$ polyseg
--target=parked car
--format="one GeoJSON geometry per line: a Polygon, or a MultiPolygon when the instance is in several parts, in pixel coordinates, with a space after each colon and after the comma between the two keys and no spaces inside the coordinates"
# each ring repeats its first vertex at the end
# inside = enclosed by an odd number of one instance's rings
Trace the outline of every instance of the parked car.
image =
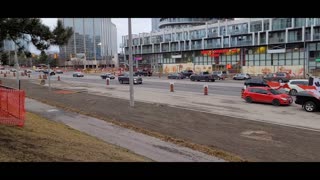
{"type": "Polygon", "coordinates": [[[286,94],[283,93],[277,90],[267,87],[249,87],[243,91],[242,94],[242,98],[245,99],[246,102],[250,103],[255,102],[270,103],[276,106],[283,105],[290,105],[293,101],[292,97],[290,95],[286,94]]]}
{"type": "Polygon", "coordinates": [[[242,73],[238,73],[240,74],[237,74],[234,76],[233,77],[234,80],[244,80],[251,79],[251,76],[248,74],[242,73]]]}
{"type": "Polygon", "coordinates": [[[287,84],[290,89],[286,89],[286,93],[287,91],[290,95],[294,96],[299,92],[304,91],[306,91],[297,85],[307,85],[309,84],[309,80],[305,79],[291,79],[293,80],[289,80],[289,82],[287,84]]]}
{"type": "Polygon", "coordinates": [[[168,75],[168,79],[183,79],[187,77],[185,76],[181,73],[173,73],[168,75]]]}
{"type": "MultiPolygon", "coordinates": [[[[123,84],[124,83],[130,83],[129,78],[129,73],[125,73],[120,75],[119,74],[118,79],[119,83],[123,84]]],[[[137,75],[133,74],[133,83],[136,84],[142,84],[142,78],[137,75]]]]}
{"type": "Polygon", "coordinates": [[[17,72],[17,70],[15,69],[10,69],[10,72],[17,72]]]}
{"type": "Polygon", "coordinates": [[[73,77],[84,77],[84,74],[81,72],[74,72],[73,75],[73,77]]]}
{"type": "Polygon", "coordinates": [[[59,69],[55,71],[57,75],[58,74],[63,74],[63,71],[59,69]]]}
{"type": "Polygon", "coordinates": [[[139,70],[134,73],[134,74],[138,76],[152,76],[152,72],[148,70],[139,70]]]}
{"type": "Polygon", "coordinates": [[[276,81],[280,83],[285,83],[289,81],[290,79],[290,75],[288,73],[284,72],[278,72],[276,73],[270,73],[264,76],[264,79],[271,81],[276,81]]]}
{"type": "Polygon", "coordinates": [[[194,74],[193,70],[185,70],[181,72],[184,76],[190,78],[190,76],[194,74]]]}
{"type": "Polygon", "coordinates": [[[110,78],[111,79],[115,79],[115,76],[113,74],[109,73],[105,73],[105,74],[100,75],[102,79],[110,78]]]}
{"type": "Polygon", "coordinates": [[[0,70],[5,70],[5,67],[4,66],[0,66],[0,70]]]}
{"type": "Polygon", "coordinates": [[[222,79],[222,80],[226,78],[227,78],[227,72],[225,71],[213,71],[212,75],[213,73],[213,75],[218,77],[216,78],[220,80],[222,79]]]}
{"type": "Polygon", "coordinates": [[[199,74],[194,74],[190,76],[190,80],[193,81],[200,81],[204,80],[205,81],[210,81],[215,82],[215,78],[216,79],[214,75],[213,75],[208,72],[202,72],[199,74]]]}
{"type": "MultiPolygon", "coordinates": [[[[44,74],[49,74],[49,70],[47,69],[42,71],[44,74]]],[[[50,76],[56,75],[54,74],[56,73],[52,70],[50,70],[50,76]]]]}
{"type": "Polygon", "coordinates": [[[305,111],[309,112],[313,112],[317,110],[319,110],[320,106],[320,99],[318,99],[309,92],[307,91],[301,91],[296,94],[296,97],[295,104],[302,105],[302,107],[305,111]]]}

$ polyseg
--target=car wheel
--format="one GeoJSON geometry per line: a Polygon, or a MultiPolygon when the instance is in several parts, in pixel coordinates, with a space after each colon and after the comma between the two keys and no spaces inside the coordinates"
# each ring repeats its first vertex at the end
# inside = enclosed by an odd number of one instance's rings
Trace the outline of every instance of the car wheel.
{"type": "Polygon", "coordinates": [[[312,101],[308,101],[304,104],[303,108],[304,106],[305,111],[310,112],[311,112],[315,111],[317,107],[316,108],[316,104],[312,101]]]}
{"type": "Polygon", "coordinates": [[[245,99],[246,102],[248,103],[252,103],[253,102],[251,97],[247,96],[245,99]]]}
{"type": "Polygon", "coordinates": [[[293,89],[289,91],[289,93],[291,96],[295,96],[297,94],[297,90],[293,89]]]}
{"type": "Polygon", "coordinates": [[[281,79],[278,80],[279,83],[283,83],[283,80],[281,79]]]}
{"type": "Polygon", "coordinates": [[[278,99],[274,99],[272,102],[272,105],[277,106],[281,105],[280,104],[280,101],[278,99]]]}
{"type": "Polygon", "coordinates": [[[215,82],[215,79],[211,79],[212,82],[215,82]]]}

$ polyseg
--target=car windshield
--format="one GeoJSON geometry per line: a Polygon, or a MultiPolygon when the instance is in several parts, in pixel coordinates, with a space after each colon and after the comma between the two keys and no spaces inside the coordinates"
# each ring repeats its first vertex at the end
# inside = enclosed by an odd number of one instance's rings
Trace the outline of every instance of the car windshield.
{"type": "Polygon", "coordinates": [[[274,89],[270,89],[270,92],[275,95],[283,94],[279,91],[274,89]]]}
{"type": "Polygon", "coordinates": [[[213,72],[213,75],[217,75],[221,73],[219,72],[215,72],[217,71],[213,72]]]}

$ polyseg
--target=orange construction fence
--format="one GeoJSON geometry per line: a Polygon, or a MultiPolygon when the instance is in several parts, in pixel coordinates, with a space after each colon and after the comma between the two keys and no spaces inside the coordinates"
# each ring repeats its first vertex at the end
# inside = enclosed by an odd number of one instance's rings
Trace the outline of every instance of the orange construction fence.
{"type": "Polygon", "coordinates": [[[25,107],[25,91],[11,88],[0,85],[0,124],[12,125],[16,125],[21,127],[24,126],[25,120],[25,112],[26,114],[25,107]]]}

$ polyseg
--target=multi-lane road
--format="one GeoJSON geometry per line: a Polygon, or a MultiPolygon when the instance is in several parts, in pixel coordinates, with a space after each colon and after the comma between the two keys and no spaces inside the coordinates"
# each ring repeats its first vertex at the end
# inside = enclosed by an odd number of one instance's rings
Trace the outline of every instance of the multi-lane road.
{"type": "MultiPolygon", "coordinates": [[[[202,92],[204,84],[208,86],[210,93],[219,95],[238,96],[240,91],[243,86],[243,81],[227,80],[218,80],[215,82],[192,82],[188,79],[178,80],[168,79],[165,77],[160,78],[156,77],[143,77],[143,85],[135,85],[135,88],[141,88],[139,87],[154,89],[159,89],[163,90],[165,89],[169,89],[170,82],[174,82],[174,91],[193,92],[202,92]]],[[[107,83],[98,75],[85,75],[85,77],[72,77],[72,73],[69,72],[64,74],[58,74],[64,81],[70,81],[86,83],[94,84],[99,85],[107,83]]],[[[128,86],[128,84],[120,84],[117,79],[110,80],[110,85],[115,85],[128,86]]],[[[52,77],[54,81],[58,75],[52,77]]]]}

